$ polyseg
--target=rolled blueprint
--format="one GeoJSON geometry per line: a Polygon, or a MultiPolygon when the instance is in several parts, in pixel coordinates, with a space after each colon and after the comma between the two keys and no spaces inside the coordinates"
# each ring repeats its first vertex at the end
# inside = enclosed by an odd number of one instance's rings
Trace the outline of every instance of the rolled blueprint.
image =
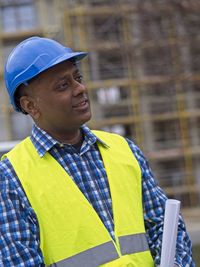
{"type": "Polygon", "coordinates": [[[169,199],[166,201],[165,210],[164,221],[163,236],[162,243],[161,258],[161,262],[160,267],[174,267],[174,262],[176,247],[177,235],[178,223],[180,207],[180,201],[173,199],[169,199]]]}

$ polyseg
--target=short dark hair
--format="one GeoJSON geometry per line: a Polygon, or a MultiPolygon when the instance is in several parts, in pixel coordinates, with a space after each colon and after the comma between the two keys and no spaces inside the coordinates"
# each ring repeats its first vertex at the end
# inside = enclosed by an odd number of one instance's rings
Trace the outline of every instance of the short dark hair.
{"type": "Polygon", "coordinates": [[[20,84],[16,90],[14,96],[14,100],[17,107],[20,111],[21,112],[26,115],[29,114],[24,110],[23,110],[20,103],[20,99],[22,96],[26,96],[27,95],[27,91],[28,87],[31,83],[31,82],[35,80],[39,75],[36,75],[38,76],[32,78],[26,82],[26,84],[24,83],[20,84]]]}

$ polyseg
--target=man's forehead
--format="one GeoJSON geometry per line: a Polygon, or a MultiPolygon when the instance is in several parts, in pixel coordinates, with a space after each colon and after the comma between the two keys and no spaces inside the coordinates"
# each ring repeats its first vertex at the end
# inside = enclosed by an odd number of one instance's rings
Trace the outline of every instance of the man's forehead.
{"type": "Polygon", "coordinates": [[[75,62],[67,61],[65,62],[63,62],[51,68],[51,71],[49,68],[50,72],[48,73],[59,73],[57,72],[63,73],[61,72],[65,73],[63,72],[67,73],[67,72],[71,73],[79,71],[79,69],[76,63],[75,62]]]}
{"type": "Polygon", "coordinates": [[[65,61],[63,62],[58,64],[54,66],[39,74],[37,78],[34,80],[40,81],[44,79],[52,79],[56,77],[58,78],[58,77],[69,74],[74,74],[80,72],[78,66],[76,62],[69,61],[65,61]]]}

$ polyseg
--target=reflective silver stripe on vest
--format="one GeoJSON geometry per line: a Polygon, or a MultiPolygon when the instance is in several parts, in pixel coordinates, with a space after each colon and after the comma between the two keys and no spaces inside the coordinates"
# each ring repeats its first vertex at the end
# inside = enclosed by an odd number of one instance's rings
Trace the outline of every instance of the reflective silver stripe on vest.
{"type": "Polygon", "coordinates": [[[136,252],[141,252],[149,250],[149,247],[147,241],[145,232],[141,234],[136,234],[124,236],[119,237],[119,241],[122,255],[129,254],[138,253],[136,252]]]}
{"type": "Polygon", "coordinates": [[[49,265],[49,267],[97,267],[100,265],[108,262],[114,260],[119,257],[115,248],[112,242],[108,242],[103,244],[87,250],[76,255],[53,264],[49,265]]]}
{"type": "MultiPolygon", "coordinates": [[[[90,267],[97,267],[102,264],[109,262],[118,258],[119,257],[114,246],[112,242],[108,242],[103,244],[87,250],[78,254],[74,256],[50,265],[47,267],[90,267]]],[[[145,232],[141,234],[136,234],[124,236],[119,237],[119,241],[122,255],[131,254],[139,252],[141,252],[149,250],[149,247],[147,241],[145,232]]]]}

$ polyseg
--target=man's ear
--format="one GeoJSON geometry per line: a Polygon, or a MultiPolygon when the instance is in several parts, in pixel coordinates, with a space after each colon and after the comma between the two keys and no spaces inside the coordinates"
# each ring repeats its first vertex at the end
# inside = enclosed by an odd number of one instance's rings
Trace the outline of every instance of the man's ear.
{"type": "Polygon", "coordinates": [[[34,98],[30,96],[21,96],[20,100],[20,104],[21,108],[29,114],[32,118],[37,120],[40,116],[40,112],[38,107],[37,106],[36,102],[34,98]]]}

